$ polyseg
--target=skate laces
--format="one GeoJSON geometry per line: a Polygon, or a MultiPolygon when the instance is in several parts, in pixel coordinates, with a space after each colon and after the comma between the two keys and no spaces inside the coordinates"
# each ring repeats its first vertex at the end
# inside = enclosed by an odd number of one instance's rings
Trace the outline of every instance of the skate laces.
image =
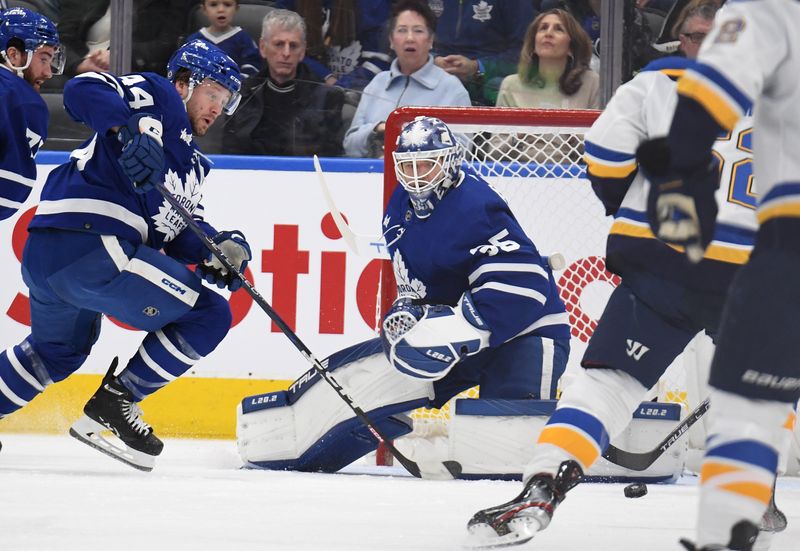
{"type": "Polygon", "coordinates": [[[152,428],[142,419],[143,411],[139,405],[133,402],[124,401],[121,408],[122,412],[131,428],[138,433],[144,435],[152,431],[152,428]]]}

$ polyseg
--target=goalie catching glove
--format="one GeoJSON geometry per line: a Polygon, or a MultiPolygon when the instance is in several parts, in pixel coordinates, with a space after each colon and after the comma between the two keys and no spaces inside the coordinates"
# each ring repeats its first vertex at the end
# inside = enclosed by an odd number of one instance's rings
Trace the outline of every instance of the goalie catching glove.
{"type": "Polygon", "coordinates": [[[383,321],[381,336],[385,354],[394,368],[407,376],[433,381],[441,379],[464,357],[475,354],[488,346],[490,332],[473,303],[470,292],[466,292],[455,307],[444,305],[421,305],[407,297],[398,298],[393,304],[383,321]]]}
{"type": "MultiPolygon", "coordinates": [[[[217,245],[231,265],[236,268],[239,274],[243,274],[249,261],[252,257],[251,250],[243,234],[238,231],[223,231],[215,235],[211,240],[217,245]]],[[[237,274],[231,273],[227,270],[216,256],[210,254],[207,260],[197,266],[196,271],[200,277],[209,283],[215,284],[219,288],[227,288],[232,292],[237,291],[243,284],[242,280],[237,274]]]]}
{"type": "Polygon", "coordinates": [[[647,208],[649,221],[654,233],[667,244],[684,247],[686,255],[691,262],[696,263],[701,261],[708,246],[712,240],[718,208],[714,195],[719,185],[719,167],[715,158],[709,157],[708,162],[683,175],[674,172],[670,167],[671,157],[669,146],[665,137],[644,142],[637,150],[637,159],[644,175],[650,183],[647,208]]]}
{"type": "Polygon", "coordinates": [[[118,160],[123,172],[132,181],[136,193],[145,193],[153,189],[155,185],[161,181],[161,177],[165,164],[165,157],[162,140],[163,130],[161,121],[153,115],[145,113],[134,114],[128,121],[127,125],[119,128],[117,138],[123,145],[122,152],[118,160]]]}

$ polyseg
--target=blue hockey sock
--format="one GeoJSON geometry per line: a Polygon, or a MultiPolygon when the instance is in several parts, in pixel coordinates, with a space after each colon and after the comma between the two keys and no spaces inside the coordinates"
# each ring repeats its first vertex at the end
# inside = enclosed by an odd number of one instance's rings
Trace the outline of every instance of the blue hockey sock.
{"type": "Polygon", "coordinates": [[[118,378],[123,385],[134,394],[137,400],[141,400],[186,372],[192,365],[202,358],[181,336],[176,330],[168,327],[147,335],[136,353],[118,378]]]}
{"type": "Polygon", "coordinates": [[[52,383],[33,350],[28,340],[12,347],[0,353],[0,417],[7,415],[23,407],[42,391],[46,385],[52,383]],[[33,373],[40,373],[39,378],[33,373]],[[36,369],[38,363],[40,368],[36,369]],[[45,382],[41,382],[42,378],[45,382]]]}

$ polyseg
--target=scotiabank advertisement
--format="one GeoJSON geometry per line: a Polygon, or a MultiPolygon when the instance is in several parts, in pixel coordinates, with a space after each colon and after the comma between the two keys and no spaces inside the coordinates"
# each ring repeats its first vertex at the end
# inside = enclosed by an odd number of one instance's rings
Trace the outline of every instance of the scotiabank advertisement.
{"type": "MultiPolygon", "coordinates": [[[[245,274],[264,297],[319,358],[375,335],[377,294],[381,261],[350,253],[335,226],[321,190],[311,159],[282,159],[218,157],[203,187],[204,216],[217,230],[241,230],[249,241],[254,256],[245,274]]],[[[188,376],[292,380],[309,368],[309,364],[243,289],[232,295],[226,290],[219,291],[229,298],[234,320],[231,332],[215,352],[194,367],[188,376]]],[[[35,210],[40,190],[39,186],[19,214],[3,222],[0,237],[0,299],[2,347],[7,348],[21,341],[29,332],[28,296],[19,269],[28,223],[35,210]]],[[[383,187],[382,161],[322,159],[326,179],[337,206],[356,232],[378,234],[380,230],[383,187]]],[[[104,373],[112,356],[128,359],[136,350],[145,334],[105,317],[99,341],[80,373],[104,373]]],[[[66,154],[42,152],[37,185],[42,186],[48,172],[67,159],[66,154]]]]}
{"type": "MultiPolygon", "coordinates": [[[[318,358],[376,335],[380,269],[388,269],[388,263],[350,251],[335,226],[310,158],[285,158],[212,156],[215,165],[202,188],[206,219],[219,230],[241,230],[249,241],[254,255],[245,275],[318,358]]],[[[543,255],[562,254],[566,266],[556,274],[573,328],[572,365],[576,365],[617,280],[605,271],[603,254],[609,222],[585,179],[491,177],[490,182],[504,195],[523,226],[543,255]]],[[[244,290],[229,296],[234,320],[230,333],[216,351],[193,368],[187,376],[249,379],[292,380],[309,368],[309,364],[244,290]]],[[[356,233],[377,236],[381,230],[383,187],[383,160],[322,159],[321,166],[335,203],[356,233]]],[[[28,333],[29,316],[26,290],[19,272],[21,253],[40,190],[36,189],[19,215],[4,222],[0,242],[0,262],[4,268],[0,274],[0,331],[4,348],[20,342],[28,333]]],[[[81,373],[102,374],[112,356],[128,359],[136,350],[144,334],[106,317],[99,340],[81,373]]],[[[67,159],[66,153],[40,153],[39,186],[50,170],[67,159]]]]}

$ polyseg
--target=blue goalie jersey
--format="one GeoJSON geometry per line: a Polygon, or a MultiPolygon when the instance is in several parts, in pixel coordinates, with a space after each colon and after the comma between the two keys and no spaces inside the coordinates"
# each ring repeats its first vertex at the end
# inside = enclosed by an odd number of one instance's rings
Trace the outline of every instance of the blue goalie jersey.
{"type": "Polygon", "coordinates": [[[567,315],[551,270],[512,214],[507,204],[487,182],[469,169],[464,168],[460,183],[444,195],[429,217],[422,219],[416,218],[405,189],[398,184],[389,202],[384,218],[384,235],[392,261],[399,295],[424,299],[425,303],[454,305],[467,290],[471,292],[476,306],[491,330],[490,346],[495,347],[518,336],[530,334],[551,338],[569,338],[570,332],[567,315]]]}
{"type": "Polygon", "coordinates": [[[206,258],[206,250],[192,232],[182,232],[186,224],[156,189],[139,195],[117,162],[123,147],[112,128],[125,125],[134,113],[148,113],[162,121],[165,168],[162,176],[164,185],[194,216],[211,235],[216,232],[202,220],[201,187],[211,165],[193,142],[191,125],[181,98],[173,83],[158,75],[150,73],[134,74],[119,77],[105,73],[90,72],[78,76],[67,83],[64,92],[64,107],[73,118],[94,130],[95,134],[70,156],[70,160],[51,172],[43,189],[38,210],[29,227],[70,229],[117,236],[135,244],[145,244],[156,249],[166,248],[169,255],[187,262],[196,262],[206,258]]]}
{"type": "Polygon", "coordinates": [[[48,111],[46,103],[31,85],[4,66],[0,66],[0,136],[0,220],[13,216],[28,198],[36,180],[36,171],[35,156],[47,137],[48,111]]]}

